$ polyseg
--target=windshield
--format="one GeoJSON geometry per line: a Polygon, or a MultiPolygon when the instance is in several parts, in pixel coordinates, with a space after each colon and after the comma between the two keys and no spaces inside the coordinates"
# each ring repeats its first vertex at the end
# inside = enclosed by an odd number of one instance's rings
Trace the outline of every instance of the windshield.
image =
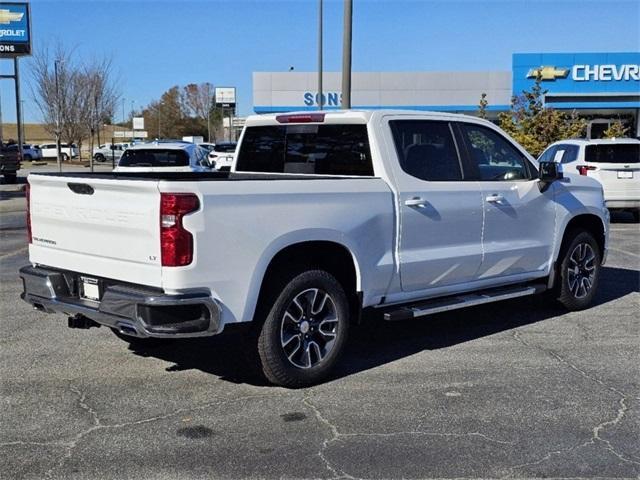
{"type": "Polygon", "coordinates": [[[587,145],[585,153],[585,160],[588,162],[611,163],[640,163],[640,143],[636,144],[607,144],[587,145]]]}
{"type": "Polygon", "coordinates": [[[186,151],[179,149],[131,149],[125,151],[119,162],[119,166],[138,167],[164,167],[189,166],[189,157],[186,151]]]}

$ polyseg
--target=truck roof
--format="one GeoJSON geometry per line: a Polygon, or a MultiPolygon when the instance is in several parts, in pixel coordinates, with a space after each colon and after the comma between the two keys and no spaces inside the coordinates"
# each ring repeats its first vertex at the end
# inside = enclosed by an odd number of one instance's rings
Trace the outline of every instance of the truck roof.
{"type": "MultiPolygon", "coordinates": [[[[470,120],[491,123],[487,121],[474,116],[468,115],[434,111],[427,111],[404,109],[377,109],[373,110],[361,109],[350,109],[346,110],[330,110],[296,111],[255,115],[249,116],[246,121],[246,126],[271,125],[278,122],[277,118],[289,116],[298,117],[302,118],[319,114],[324,114],[324,121],[316,123],[367,123],[374,119],[387,115],[411,115],[425,118],[459,120],[470,120]]],[[[301,123],[293,121],[290,123],[301,123]]]]}

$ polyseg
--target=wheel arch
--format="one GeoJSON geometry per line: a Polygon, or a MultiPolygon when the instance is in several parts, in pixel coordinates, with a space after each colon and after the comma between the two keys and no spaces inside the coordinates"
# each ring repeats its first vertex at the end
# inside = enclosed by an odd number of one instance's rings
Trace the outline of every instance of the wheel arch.
{"type": "Polygon", "coordinates": [[[300,241],[282,246],[271,256],[262,274],[259,278],[259,290],[252,305],[247,305],[248,318],[253,318],[267,297],[271,293],[269,289],[275,281],[288,271],[300,273],[305,270],[316,269],[324,270],[333,275],[342,285],[349,300],[352,312],[352,318],[359,319],[359,315],[362,304],[361,285],[361,274],[358,262],[353,250],[339,241],[327,239],[323,240],[310,240],[300,241]]]}
{"type": "Polygon", "coordinates": [[[572,217],[566,224],[562,234],[562,239],[556,260],[557,261],[568,240],[568,233],[573,230],[580,229],[587,231],[593,235],[599,247],[601,258],[604,259],[606,251],[606,229],[603,220],[597,215],[590,213],[586,213],[572,217]]]}

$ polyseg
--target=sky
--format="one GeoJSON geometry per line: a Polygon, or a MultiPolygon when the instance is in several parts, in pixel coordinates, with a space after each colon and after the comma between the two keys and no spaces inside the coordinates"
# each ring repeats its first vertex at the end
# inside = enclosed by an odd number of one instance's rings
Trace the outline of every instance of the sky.
{"type": "MultiPolygon", "coordinates": [[[[36,55],[46,46],[60,41],[82,59],[108,57],[112,59],[116,81],[128,111],[141,108],[173,86],[209,82],[217,86],[236,86],[240,115],[252,114],[252,71],[317,71],[317,0],[262,1],[236,0],[182,1],[69,1],[33,0],[31,4],[33,51],[36,55]]],[[[511,70],[511,54],[527,52],[640,52],[640,1],[574,0],[507,1],[353,0],[353,71],[462,71],[511,70]]],[[[340,71],[342,57],[343,0],[324,0],[324,71],[340,71]]],[[[25,101],[24,120],[28,123],[41,121],[41,115],[32,98],[29,67],[32,59],[25,57],[20,62],[22,96],[25,101]]],[[[15,100],[12,80],[4,80],[0,82],[3,122],[15,122],[15,100]]],[[[11,60],[0,60],[0,74],[11,74],[11,60]]],[[[118,112],[115,120],[120,122],[122,114],[118,112]]]]}

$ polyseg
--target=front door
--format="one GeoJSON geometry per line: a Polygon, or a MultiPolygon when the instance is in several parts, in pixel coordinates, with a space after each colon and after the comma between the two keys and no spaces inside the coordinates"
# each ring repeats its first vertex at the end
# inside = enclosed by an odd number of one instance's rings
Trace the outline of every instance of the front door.
{"type": "Polygon", "coordinates": [[[547,272],[550,264],[554,242],[556,206],[554,199],[554,185],[542,192],[534,167],[520,150],[501,134],[492,128],[473,123],[459,123],[460,130],[471,168],[475,169],[474,177],[481,183],[485,219],[483,237],[483,258],[478,279],[502,278],[506,276],[521,275],[532,278],[542,276],[547,272]]]}
{"type": "Polygon", "coordinates": [[[481,194],[478,182],[466,182],[458,150],[451,125],[445,121],[432,121],[405,119],[389,120],[398,161],[393,163],[397,189],[398,209],[400,218],[399,247],[400,278],[403,292],[411,292],[464,283],[474,279],[480,266],[482,255],[481,235],[482,229],[482,209],[481,194]]]}

